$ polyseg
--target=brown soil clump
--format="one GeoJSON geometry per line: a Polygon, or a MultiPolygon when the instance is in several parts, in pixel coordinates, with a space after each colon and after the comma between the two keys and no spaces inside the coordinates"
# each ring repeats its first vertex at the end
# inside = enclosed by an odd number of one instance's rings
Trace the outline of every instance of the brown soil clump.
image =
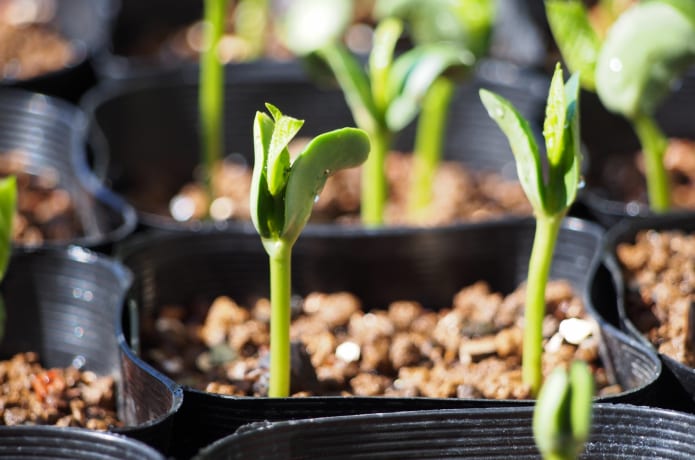
{"type": "Polygon", "coordinates": [[[626,307],[628,316],[636,326],[660,352],[691,367],[695,367],[695,354],[693,348],[693,330],[695,318],[691,318],[691,307],[695,301],[695,236],[677,230],[665,231],[646,230],[638,233],[634,243],[622,243],[617,248],[617,255],[622,265],[627,285],[626,307]]]}
{"type": "Polygon", "coordinates": [[[81,371],[73,367],[46,369],[41,366],[37,354],[29,352],[15,355],[9,360],[0,362],[0,425],[47,425],[81,427],[97,430],[105,430],[113,426],[123,426],[116,414],[116,404],[113,378],[109,376],[99,376],[89,371],[81,371]]]}
{"type": "MultiPolygon", "coordinates": [[[[318,395],[347,395],[408,397],[529,399],[529,390],[521,381],[521,349],[524,296],[523,286],[507,296],[491,291],[485,282],[479,282],[456,293],[451,307],[432,311],[413,301],[392,302],[385,310],[367,310],[354,295],[347,293],[313,293],[297,303],[291,327],[291,337],[295,344],[293,353],[305,355],[310,367],[293,374],[292,391],[295,396],[318,395]]],[[[157,319],[143,320],[143,357],[178,382],[209,392],[242,396],[262,396],[267,394],[269,334],[269,302],[264,298],[248,309],[226,297],[221,297],[208,307],[163,306],[157,319]]],[[[547,314],[544,324],[544,374],[577,358],[589,362],[602,395],[620,391],[619,386],[611,385],[600,362],[596,326],[586,315],[583,305],[566,282],[552,281],[547,288],[547,314]]],[[[300,355],[296,363],[303,364],[300,355]]]]}
{"type": "MultiPolygon", "coordinates": [[[[446,162],[441,165],[434,180],[431,204],[416,217],[410,216],[408,210],[412,164],[412,155],[392,153],[388,156],[386,167],[389,199],[385,212],[385,225],[408,225],[437,226],[466,221],[482,221],[511,215],[522,216],[531,215],[532,209],[519,183],[502,177],[494,172],[474,171],[457,162],[446,162]]],[[[202,219],[207,213],[217,220],[249,220],[249,194],[251,179],[251,168],[237,163],[226,163],[216,170],[213,177],[213,193],[217,198],[209,205],[204,190],[200,184],[187,184],[174,200],[185,200],[191,210],[189,219],[202,219]]],[[[315,205],[311,219],[315,223],[336,222],[346,224],[358,224],[360,201],[360,167],[340,171],[329,178],[315,205]]]]}

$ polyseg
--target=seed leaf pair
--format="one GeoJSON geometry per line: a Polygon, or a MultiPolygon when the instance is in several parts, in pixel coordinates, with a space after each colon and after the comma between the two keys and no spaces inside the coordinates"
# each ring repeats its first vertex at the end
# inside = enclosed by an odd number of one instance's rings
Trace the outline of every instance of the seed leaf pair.
{"type": "Polygon", "coordinates": [[[313,139],[296,158],[292,161],[287,147],[302,126],[303,121],[284,115],[274,105],[266,104],[270,115],[257,111],[254,124],[255,163],[253,172],[251,190],[251,214],[254,225],[263,239],[280,239],[291,245],[295,242],[309,218],[315,199],[322,189],[329,175],[338,170],[357,166],[365,160],[369,152],[369,139],[363,131],[355,128],[344,128],[322,134],[313,139]]]}

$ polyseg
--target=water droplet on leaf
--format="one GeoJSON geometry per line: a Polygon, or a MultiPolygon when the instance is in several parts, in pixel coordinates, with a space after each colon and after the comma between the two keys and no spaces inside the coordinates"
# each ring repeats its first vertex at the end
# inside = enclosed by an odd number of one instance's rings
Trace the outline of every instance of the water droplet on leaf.
{"type": "Polygon", "coordinates": [[[623,64],[621,60],[619,58],[615,57],[611,58],[609,62],[609,66],[610,70],[617,73],[617,72],[621,72],[623,68],[623,64]]]}

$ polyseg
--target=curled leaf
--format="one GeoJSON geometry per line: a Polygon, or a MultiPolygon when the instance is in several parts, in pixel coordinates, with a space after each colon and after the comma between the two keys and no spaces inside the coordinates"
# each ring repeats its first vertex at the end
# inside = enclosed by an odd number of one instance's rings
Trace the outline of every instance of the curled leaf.
{"type": "Polygon", "coordinates": [[[294,243],[308,220],[316,198],[321,191],[328,177],[339,170],[358,166],[366,160],[370,150],[370,143],[369,138],[363,130],[354,128],[343,128],[322,134],[314,138],[299,155],[293,163],[285,194],[285,219],[283,227],[282,239],[290,243],[294,243]]]}
{"type": "Polygon", "coordinates": [[[526,195],[536,212],[545,212],[546,208],[545,192],[542,173],[540,155],[529,124],[518,112],[508,100],[487,90],[480,89],[480,97],[489,115],[498,125],[508,138],[510,146],[514,155],[517,168],[517,175],[526,195]]]}

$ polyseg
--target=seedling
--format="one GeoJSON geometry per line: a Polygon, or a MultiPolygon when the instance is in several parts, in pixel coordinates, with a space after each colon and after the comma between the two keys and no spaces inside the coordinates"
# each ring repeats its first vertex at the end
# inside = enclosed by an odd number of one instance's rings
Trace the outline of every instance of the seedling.
{"type": "MultiPolygon", "coordinates": [[[[412,39],[418,45],[437,43],[446,43],[450,46],[460,48],[462,52],[471,52],[476,61],[487,53],[494,17],[494,2],[490,0],[433,0],[425,3],[419,0],[378,0],[375,5],[375,10],[378,17],[386,17],[393,16],[401,18],[406,22],[412,39]]],[[[408,205],[411,220],[417,222],[432,199],[432,186],[435,174],[441,162],[444,136],[446,131],[449,106],[454,93],[456,81],[468,76],[468,72],[446,72],[437,77],[423,95],[420,114],[417,123],[413,159],[413,176],[408,205]]]]}
{"type": "Polygon", "coordinates": [[[312,0],[295,2],[295,9],[286,16],[285,40],[290,48],[299,55],[315,53],[324,60],[330,68],[343,91],[357,126],[365,130],[370,136],[372,149],[362,171],[361,212],[362,222],[369,227],[383,224],[383,217],[387,194],[385,160],[395,134],[411,122],[421,109],[423,97],[435,80],[447,70],[456,67],[470,67],[475,61],[475,56],[469,50],[443,42],[420,45],[394,58],[395,46],[403,31],[403,22],[393,16],[380,21],[376,28],[366,70],[343,43],[341,37],[347,22],[332,19],[340,16],[334,10],[349,9],[350,1],[330,1],[330,8],[334,11],[322,22],[318,32],[303,16],[319,17],[318,12],[326,8],[327,2],[312,0]]]}
{"type": "Polygon", "coordinates": [[[219,55],[219,44],[223,35],[227,0],[204,0],[204,26],[203,49],[200,55],[199,68],[199,88],[198,99],[200,122],[200,147],[203,159],[203,179],[209,198],[213,196],[211,182],[213,168],[223,158],[224,78],[224,67],[219,55]]]}
{"type": "Polygon", "coordinates": [[[562,368],[554,369],[543,384],[535,405],[533,419],[533,431],[536,444],[545,460],[572,460],[579,457],[590,434],[592,414],[592,401],[594,390],[594,383],[592,375],[587,364],[582,361],[573,361],[568,372],[562,368]]]}
{"type": "Polygon", "coordinates": [[[600,38],[589,22],[586,9],[581,0],[546,0],[546,12],[554,37],[570,69],[581,72],[584,89],[597,92],[602,103],[608,110],[622,115],[632,124],[644,152],[647,187],[650,207],[656,212],[668,211],[671,205],[671,196],[669,178],[663,162],[667,141],[654,117],[655,112],[672,89],[676,80],[695,62],[695,3],[689,0],[655,0],[639,2],[620,15],[608,31],[605,39],[600,38]]]}
{"type": "MultiPolygon", "coordinates": [[[[14,176],[10,176],[0,181],[0,281],[4,278],[10,260],[12,245],[12,231],[17,199],[16,179],[14,176]]],[[[4,335],[6,314],[4,303],[0,296],[0,341],[4,335]]]]}
{"type": "Polygon", "coordinates": [[[252,221],[260,236],[270,262],[271,324],[271,343],[269,397],[285,397],[289,395],[290,373],[290,336],[291,256],[292,248],[309,218],[316,198],[322,189],[328,176],[341,169],[358,166],[365,161],[370,149],[369,138],[365,132],[356,128],[344,128],[322,134],[314,138],[295,159],[291,160],[287,146],[303,125],[303,121],[282,114],[279,109],[269,103],[265,105],[271,115],[257,111],[254,123],[254,142],[255,158],[251,188],[250,205],[252,221]]]}
{"type": "Polygon", "coordinates": [[[529,124],[507,100],[482,88],[480,97],[490,116],[499,126],[508,138],[516,163],[519,180],[533,208],[536,221],[535,235],[528,270],[522,358],[522,375],[524,383],[528,385],[534,395],[538,394],[542,379],[541,365],[542,349],[542,325],[545,314],[545,291],[555,245],[563,218],[574,201],[580,184],[579,111],[578,99],[579,89],[579,77],[576,73],[564,85],[562,69],[558,63],[553,76],[549,91],[543,132],[547,154],[546,175],[543,174],[543,162],[529,124]]]}

